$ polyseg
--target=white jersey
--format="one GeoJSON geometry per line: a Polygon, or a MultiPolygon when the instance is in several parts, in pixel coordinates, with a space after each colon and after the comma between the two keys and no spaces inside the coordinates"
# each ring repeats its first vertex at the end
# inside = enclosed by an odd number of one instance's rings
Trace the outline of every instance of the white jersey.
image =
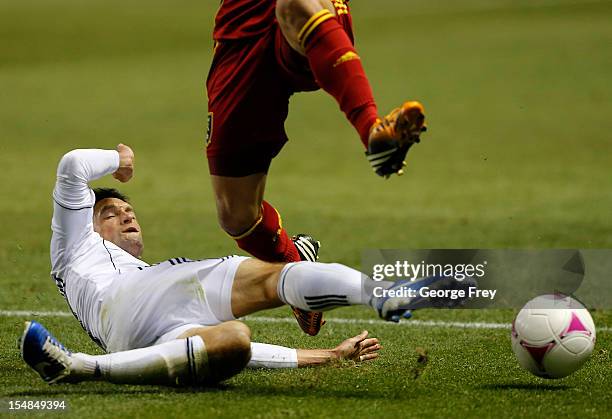
{"type": "MultiPolygon", "coordinates": [[[[87,149],[70,151],[62,158],[58,167],[56,184],[53,192],[54,208],[52,223],[51,256],[52,276],[74,315],[95,342],[108,352],[117,352],[154,345],[176,338],[190,328],[213,325],[235,319],[231,309],[231,297],[234,278],[240,263],[248,258],[230,256],[222,258],[197,261],[181,258],[175,258],[156,265],[149,265],[101,237],[93,228],[93,209],[96,196],[87,183],[117,171],[120,157],[116,151],[87,149]]],[[[250,367],[298,367],[297,354],[295,349],[252,343],[253,360],[250,367]]]]}
{"type": "Polygon", "coordinates": [[[119,164],[119,154],[114,150],[89,150],[74,150],[68,153],[62,158],[58,167],[56,184],[53,192],[54,208],[52,223],[51,256],[51,274],[74,314],[95,341],[103,346],[101,342],[102,334],[99,318],[100,307],[107,291],[117,274],[128,272],[149,265],[104,239],[93,228],[93,208],[95,201],[95,196],[87,183],[117,171],[119,164]]]}

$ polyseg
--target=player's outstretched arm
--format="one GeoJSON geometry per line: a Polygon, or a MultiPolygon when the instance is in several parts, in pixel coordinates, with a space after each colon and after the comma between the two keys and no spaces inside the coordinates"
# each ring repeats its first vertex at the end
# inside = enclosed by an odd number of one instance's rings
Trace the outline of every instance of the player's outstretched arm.
{"type": "Polygon", "coordinates": [[[333,349],[323,350],[314,349],[316,350],[297,349],[298,361],[298,367],[320,366],[329,364],[336,361],[347,360],[358,362],[362,362],[372,360],[379,356],[379,351],[382,347],[377,338],[368,338],[368,331],[363,331],[358,335],[341,342],[338,346],[333,349]]]}
{"type": "Polygon", "coordinates": [[[333,349],[294,349],[281,346],[251,342],[251,359],[247,366],[249,368],[289,368],[323,366],[337,361],[346,360],[351,360],[357,362],[362,362],[372,360],[379,356],[378,351],[382,348],[377,338],[368,338],[368,332],[364,330],[361,334],[345,340],[333,349]]]}

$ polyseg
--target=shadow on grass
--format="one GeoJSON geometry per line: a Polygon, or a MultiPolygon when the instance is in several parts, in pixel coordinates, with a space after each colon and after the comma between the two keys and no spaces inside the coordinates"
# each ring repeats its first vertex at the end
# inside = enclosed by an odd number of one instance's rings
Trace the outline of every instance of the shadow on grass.
{"type": "Polygon", "coordinates": [[[570,386],[563,384],[532,383],[531,383],[498,383],[494,384],[486,384],[477,387],[481,389],[498,390],[513,390],[536,391],[557,391],[566,390],[570,388],[570,386]]]}
{"type": "MultiPolygon", "coordinates": [[[[319,399],[349,399],[362,400],[366,399],[371,400],[386,400],[390,397],[388,393],[372,391],[371,389],[365,388],[363,390],[355,389],[334,389],[327,386],[319,388],[307,386],[299,387],[286,387],[275,385],[242,385],[233,389],[233,393],[239,393],[246,396],[276,396],[304,398],[307,394],[309,398],[313,396],[319,399]]],[[[394,393],[392,398],[396,399],[401,398],[398,394],[394,393]]]]}
{"type": "Polygon", "coordinates": [[[115,395],[119,392],[122,394],[142,395],[166,393],[174,393],[178,394],[191,393],[216,393],[231,390],[233,386],[222,384],[212,387],[182,387],[178,388],[161,386],[143,386],[117,385],[109,383],[82,383],[74,385],[72,384],[60,385],[55,385],[49,388],[37,389],[30,389],[22,391],[8,392],[3,394],[4,397],[22,396],[26,397],[51,396],[92,395],[115,395]]]}
{"type": "Polygon", "coordinates": [[[231,384],[222,384],[211,387],[190,387],[178,388],[159,386],[142,386],[116,385],[108,383],[83,383],[74,385],[60,385],[44,388],[2,393],[2,397],[54,397],[88,395],[115,395],[119,392],[123,394],[137,395],[182,394],[196,393],[203,394],[210,394],[228,392],[234,394],[262,396],[266,395],[303,398],[305,391],[310,395],[326,399],[329,398],[385,400],[389,395],[381,392],[346,390],[334,390],[327,387],[323,388],[285,387],[276,385],[246,384],[235,385],[231,384]]]}

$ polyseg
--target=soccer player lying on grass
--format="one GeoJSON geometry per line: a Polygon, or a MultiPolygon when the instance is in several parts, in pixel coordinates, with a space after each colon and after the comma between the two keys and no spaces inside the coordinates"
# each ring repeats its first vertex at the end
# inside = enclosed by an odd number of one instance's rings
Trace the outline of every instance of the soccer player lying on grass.
{"type": "Polygon", "coordinates": [[[432,288],[462,287],[461,283],[449,278],[429,278],[414,282],[374,282],[357,271],[342,265],[310,262],[275,264],[244,257],[228,257],[195,261],[178,257],[152,266],[140,259],[143,249],[142,232],[132,207],[124,196],[111,188],[92,192],[87,183],[110,173],[124,183],[132,177],[134,155],[130,148],[120,144],[116,150],[73,150],[60,160],[53,197],[54,201],[51,247],[52,276],[71,310],[94,341],[109,354],[96,356],[69,352],[39,322],[27,322],[21,344],[22,358],[48,382],[75,382],[89,380],[103,380],[115,383],[183,385],[198,385],[215,383],[233,376],[246,367],[295,367],[327,364],[336,359],[364,361],[377,358],[380,344],[365,331],[330,350],[299,350],[251,342],[249,327],[235,319],[255,312],[288,304],[303,310],[326,310],[349,305],[369,305],[383,318],[396,321],[408,310],[432,306],[433,302],[423,298],[395,297],[371,297],[374,286],[394,291],[425,286],[432,288]]]}
{"type": "MultiPolygon", "coordinates": [[[[354,44],[352,19],[347,0],[226,0],[221,2],[215,21],[213,34],[215,50],[207,82],[208,104],[208,134],[206,150],[220,225],[237,243],[239,247],[259,259],[270,262],[316,261],[319,244],[308,236],[300,235],[290,238],[282,224],[280,214],[264,197],[267,174],[272,160],[281,150],[288,139],[284,126],[288,113],[289,99],[294,93],[322,89],[336,100],[341,110],[354,127],[366,152],[367,158],[376,173],[384,177],[403,173],[406,155],[412,145],[419,142],[421,132],[425,130],[423,105],[415,101],[406,102],[383,118],[379,117],[371,87],[354,44]]],[[[305,311],[294,306],[294,314],[303,331],[313,336],[319,332],[323,317],[321,312],[305,311]]],[[[406,52],[418,60],[418,41],[406,39],[406,52]]]]}

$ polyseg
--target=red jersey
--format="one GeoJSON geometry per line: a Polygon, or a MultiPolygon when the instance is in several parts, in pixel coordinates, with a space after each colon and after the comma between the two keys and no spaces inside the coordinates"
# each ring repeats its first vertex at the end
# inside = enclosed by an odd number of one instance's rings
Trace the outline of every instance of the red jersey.
{"type": "Polygon", "coordinates": [[[213,33],[214,40],[231,40],[255,36],[269,30],[276,20],[275,14],[276,0],[222,0],[220,7],[215,19],[215,25],[213,33]]]}

